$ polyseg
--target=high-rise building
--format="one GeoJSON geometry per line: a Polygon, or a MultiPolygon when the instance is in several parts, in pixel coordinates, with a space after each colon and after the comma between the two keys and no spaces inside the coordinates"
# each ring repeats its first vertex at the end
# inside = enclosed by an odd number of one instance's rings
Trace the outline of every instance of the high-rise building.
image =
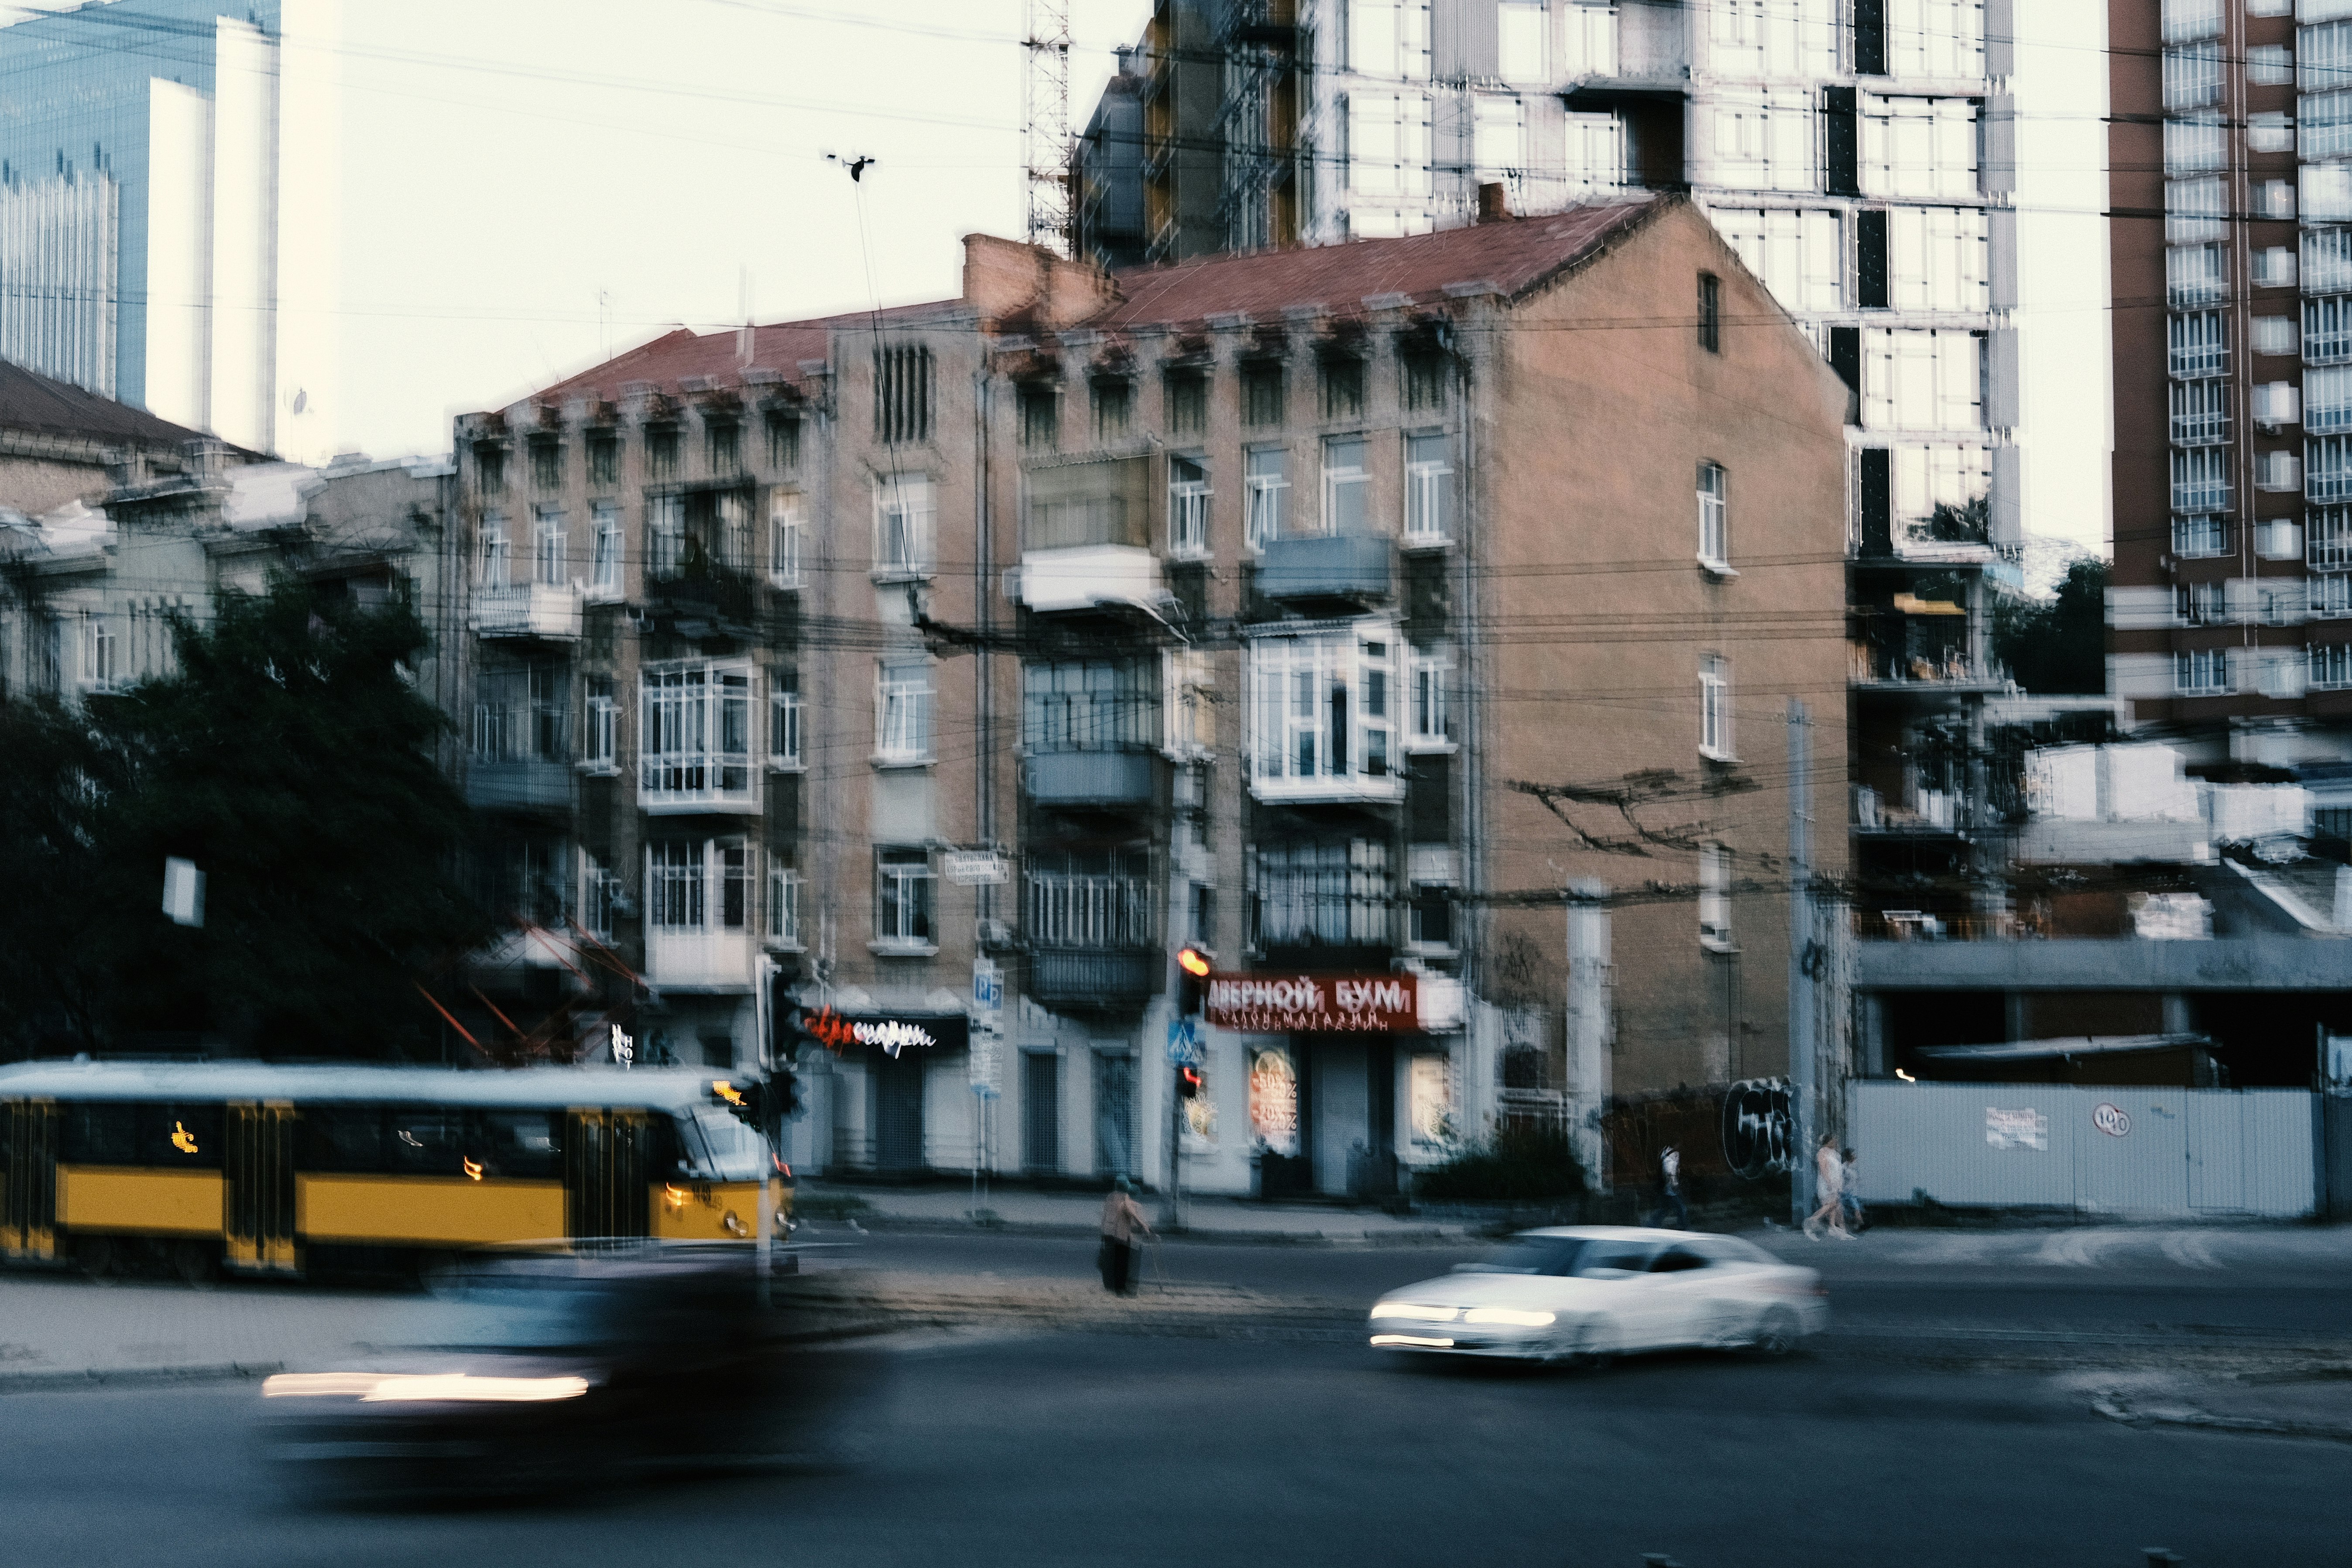
{"type": "Polygon", "coordinates": [[[0,357],[250,448],[322,459],[335,446],[336,107],[330,75],[339,0],[252,0],[226,16],[216,0],[115,0],[0,26],[0,357]]]}
{"type": "Polygon", "coordinates": [[[2352,5],[2340,0],[2147,0],[2116,8],[2111,57],[2116,542],[2108,683],[2137,724],[2168,732],[2194,773],[2288,769],[2313,786],[2325,826],[2352,826],[2352,168],[2351,101],[2352,5]]]}

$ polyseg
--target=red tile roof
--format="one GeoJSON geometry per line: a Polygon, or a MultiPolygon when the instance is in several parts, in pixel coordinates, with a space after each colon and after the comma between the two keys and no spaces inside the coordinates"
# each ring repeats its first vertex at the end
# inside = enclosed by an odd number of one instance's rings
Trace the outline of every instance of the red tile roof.
{"type": "MultiPolygon", "coordinates": [[[[1288,307],[1320,304],[1335,314],[1361,314],[1366,297],[1386,297],[1384,303],[1425,305],[1444,302],[1448,284],[1490,284],[1513,296],[1584,258],[1676,197],[1651,195],[1597,202],[1552,215],[1476,225],[1419,236],[1220,257],[1117,271],[1121,300],[1080,326],[1112,331],[1141,326],[1200,323],[1213,314],[1242,313],[1260,321],[1278,322],[1288,307]]],[[[619,399],[624,384],[641,382],[675,395],[682,381],[704,377],[712,387],[744,386],[737,329],[698,334],[680,328],[537,393],[537,401],[557,405],[574,398],[619,399]]],[[[755,327],[750,365],[800,384],[802,362],[826,358],[831,332],[866,324],[873,313],[859,312],[755,327]]],[[[896,321],[959,310],[962,301],[953,300],[886,309],[880,319],[896,321]]]]}
{"type": "Polygon", "coordinates": [[[93,442],[101,445],[173,448],[202,437],[202,432],[184,427],[142,410],[5,361],[0,361],[0,429],[93,442]]]}
{"type": "Polygon", "coordinates": [[[1482,224],[1419,236],[1212,258],[1115,272],[1123,301],[1089,324],[1105,330],[1202,321],[1212,314],[1244,313],[1259,321],[1278,321],[1286,307],[1322,304],[1336,314],[1361,314],[1365,297],[1407,296],[1413,304],[1442,302],[1448,284],[1491,283],[1512,296],[1584,258],[1671,199],[1655,195],[1597,203],[1543,216],[1482,224]]]}

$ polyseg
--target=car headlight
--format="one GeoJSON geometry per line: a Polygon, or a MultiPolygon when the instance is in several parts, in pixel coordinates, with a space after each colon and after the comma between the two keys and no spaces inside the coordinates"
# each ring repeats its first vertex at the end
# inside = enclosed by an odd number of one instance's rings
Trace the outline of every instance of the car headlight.
{"type": "Polygon", "coordinates": [[[1471,1323],[1538,1327],[1550,1326],[1556,1320],[1556,1314],[1550,1311],[1521,1310],[1497,1307],[1485,1307],[1471,1310],[1464,1314],[1465,1321],[1471,1323]]]}
{"type": "Polygon", "coordinates": [[[528,1403],[579,1398],[590,1390],[590,1380],[582,1376],[504,1377],[461,1374],[391,1374],[349,1373],[279,1373],[264,1380],[264,1397],[337,1396],[356,1397],[363,1402],[474,1402],[528,1403]]]}
{"type": "Polygon", "coordinates": [[[1420,1304],[1400,1301],[1384,1301],[1376,1305],[1370,1314],[1373,1319],[1398,1319],[1438,1322],[1454,1321],[1457,1315],[1457,1308],[1420,1304]]]}

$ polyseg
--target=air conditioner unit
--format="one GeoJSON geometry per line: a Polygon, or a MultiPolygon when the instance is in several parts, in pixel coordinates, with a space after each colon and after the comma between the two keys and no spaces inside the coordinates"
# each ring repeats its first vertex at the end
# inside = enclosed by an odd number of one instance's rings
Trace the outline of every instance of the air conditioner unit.
{"type": "Polygon", "coordinates": [[[1018,566],[1005,569],[1002,576],[1002,587],[1003,595],[1007,600],[1017,604],[1021,602],[1022,591],[1022,571],[1018,566]]]}
{"type": "Polygon", "coordinates": [[[977,942],[983,949],[999,950],[1013,947],[1017,940],[1013,926],[1009,921],[994,919],[982,919],[977,923],[977,942]]]}

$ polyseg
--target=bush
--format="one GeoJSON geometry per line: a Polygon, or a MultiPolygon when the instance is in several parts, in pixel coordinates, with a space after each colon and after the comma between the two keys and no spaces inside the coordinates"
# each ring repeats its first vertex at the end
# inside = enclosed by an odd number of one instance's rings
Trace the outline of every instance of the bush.
{"type": "Polygon", "coordinates": [[[1420,1198],[1465,1201],[1517,1201],[1555,1199],[1578,1195],[1584,1191],[1584,1173],[1575,1159],[1565,1130],[1552,1127],[1501,1129],[1489,1140],[1464,1146],[1451,1160],[1415,1175],[1414,1193],[1420,1198]]]}

